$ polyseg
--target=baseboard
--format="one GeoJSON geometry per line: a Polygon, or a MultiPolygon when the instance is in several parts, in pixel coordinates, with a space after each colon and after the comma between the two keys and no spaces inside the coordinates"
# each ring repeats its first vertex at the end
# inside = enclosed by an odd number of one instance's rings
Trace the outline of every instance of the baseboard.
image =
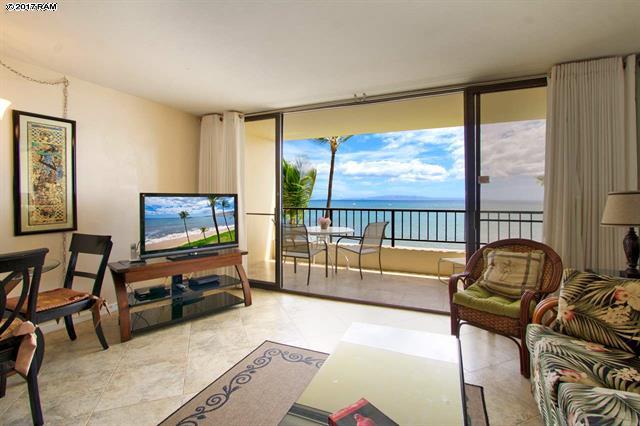
{"type": "MultiPolygon", "coordinates": [[[[38,325],[44,334],[46,334],[55,331],[60,330],[65,328],[64,322],[61,318],[59,322],[54,320],[45,322],[38,325]]],[[[74,323],[80,323],[86,321],[92,321],[92,316],[91,311],[87,310],[82,312],[79,314],[73,315],[73,319],[74,323]]],[[[117,313],[117,303],[110,304],[112,305],[107,305],[110,313],[113,315],[117,313]]],[[[109,314],[106,313],[104,308],[102,312],[102,317],[108,317],[109,314]]]]}

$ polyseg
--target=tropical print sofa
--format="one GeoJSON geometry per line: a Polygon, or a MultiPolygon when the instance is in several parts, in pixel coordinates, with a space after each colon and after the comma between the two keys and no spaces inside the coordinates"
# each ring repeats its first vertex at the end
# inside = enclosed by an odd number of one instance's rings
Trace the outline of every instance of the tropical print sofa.
{"type": "Polygon", "coordinates": [[[554,297],[543,300],[536,309],[532,324],[527,327],[526,343],[531,355],[531,370],[532,390],[545,425],[640,425],[640,311],[640,280],[625,280],[567,269],[564,274],[559,298],[554,297]]]}

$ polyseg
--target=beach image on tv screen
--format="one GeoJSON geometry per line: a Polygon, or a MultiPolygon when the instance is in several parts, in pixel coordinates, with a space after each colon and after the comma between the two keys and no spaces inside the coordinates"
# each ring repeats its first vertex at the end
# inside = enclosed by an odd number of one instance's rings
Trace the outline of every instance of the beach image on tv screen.
{"type": "Polygon", "coordinates": [[[197,248],[207,246],[214,246],[219,244],[232,243],[236,241],[234,220],[235,214],[234,197],[226,196],[144,196],[144,229],[145,251],[150,251],[197,248]]]}

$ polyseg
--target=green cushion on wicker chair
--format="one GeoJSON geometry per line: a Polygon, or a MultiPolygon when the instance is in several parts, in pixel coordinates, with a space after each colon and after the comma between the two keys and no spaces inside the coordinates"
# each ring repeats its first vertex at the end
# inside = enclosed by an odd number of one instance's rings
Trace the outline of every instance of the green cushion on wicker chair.
{"type": "Polygon", "coordinates": [[[486,312],[501,316],[504,316],[517,319],[520,315],[520,299],[515,300],[491,293],[482,287],[476,284],[472,284],[466,290],[455,293],[453,297],[453,303],[480,311],[486,312]]]}

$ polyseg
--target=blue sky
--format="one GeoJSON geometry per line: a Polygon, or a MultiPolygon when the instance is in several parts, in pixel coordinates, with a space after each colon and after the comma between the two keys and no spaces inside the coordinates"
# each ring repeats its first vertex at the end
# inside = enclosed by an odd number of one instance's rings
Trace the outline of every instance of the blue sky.
{"type": "MultiPolygon", "coordinates": [[[[189,212],[190,217],[211,216],[211,210],[207,197],[193,196],[189,197],[145,196],[145,213],[148,218],[175,218],[179,217],[179,213],[184,210],[189,212]]],[[[225,211],[233,211],[234,207],[234,197],[228,197],[230,207],[225,209],[225,211]]],[[[222,212],[221,208],[217,206],[216,211],[218,214],[222,212]]]]}
{"type": "MultiPolygon", "coordinates": [[[[462,127],[447,128],[385,133],[356,135],[342,145],[337,153],[333,191],[333,199],[360,199],[387,195],[398,196],[418,196],[432,198],[464,198],[464,131],[462,127]]],[[[542,188],[535,178],[544,174],[544,143],[545,121],[540,120],[523,121],[482,125],[482,173],[492,177],[492,185],[483,187],[486,199],[521,200],[537,200],[542,198],[542,188]]],[[[329,147],[308,139],[284,142],[284,158],[291,161],[301,158],[310,167],[314,167],[319,171],[312,199],[326,199],[330,156],[329,147]]]]}

